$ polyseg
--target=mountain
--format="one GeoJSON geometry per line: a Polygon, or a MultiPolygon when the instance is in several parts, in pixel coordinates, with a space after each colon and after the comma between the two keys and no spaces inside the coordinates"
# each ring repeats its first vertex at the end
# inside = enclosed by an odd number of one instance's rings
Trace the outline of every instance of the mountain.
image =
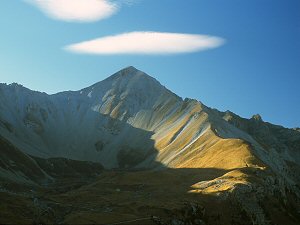
{"type": "MultiPolygon", "coordinates": [[[[63,175],[68,170],[68,176],[73,174],[77,182],[83,176],[102,174],[114,175],[116,180],[104,182],[109,178],[103,175],[92,182],[89,181],[79,189],[66,194],[63,199],[74,194],[99,193],[104,184],[114,185],[123,183],[129,187],[137,185],[136,180],[145,183],[151,179],[156,185],[150,192],[156,193],[160,188],[171,185],[166,181],[177,184],[168,190],[172,196],[179,195],[177,190],[185,190],[181,194],[185,200],[187,191],[192,196],[200,196],[200,202],[208,196],[215,196],[210,201],[218,205],[223,201],[235,206],[235,211],[206,216],[206,223],[217,223],[217,218],[223,217],[223,224],[268,224],[297,224],[300,220],[299,209],[300,189],[300,134],[299,129],[290,129],[264,122],[258,114],[249,119],[242,118],[230,111],[222,112],[208,107],[196,100],[181,98],[163,86],[155,79],[133,67],[128,67],[100,82],[78,91],[61,92],[53,95],[32,91],[18,84],[0,84],[0,129],[2,157],[0,178],[11,176],[18,177],[13,181],[19,184],[29,181],[48,189],[48,183],[62,182],[67,185],[63,175]],[[11,168],[16,164],[19,169],[11,168]],[[125,184],[122,177],[127,177],[125,184]],[[242,213],[246,218],[239,218],[242,213]],[[159,181],[160,176],[166,180],[159,181]],[[24,171],[21,176],[19,171],[24,171]]],[[[161,200],[151,206],[145,206],[147,200],[142,201],[143,207],[161,208],[170,199],[166,199],[164,204],[161,200]]],[[[123,218],[130,218],[134,215],[122,212],[123,218]]],[[[72,223],[79,220],[73,218],[63,219],[72,223]]],[[[217,206],[207,202],[207,208],[217,206]]],[[[57,192],[53,186],[52,191],[57,192]]]]}

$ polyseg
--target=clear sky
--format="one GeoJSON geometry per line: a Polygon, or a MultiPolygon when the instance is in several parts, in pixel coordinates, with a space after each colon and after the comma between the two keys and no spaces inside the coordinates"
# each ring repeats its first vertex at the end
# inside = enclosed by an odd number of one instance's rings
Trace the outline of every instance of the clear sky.
{"type": "Polygon", "coordinates": [[[39,4],[37,0],[0,0],[0,82],[5,83],[17,82],[31,89],[51,93],[67,90],[78,90],[101,80],[126,66],[132,65],[154,77],[171,90],[182,97],[194,98],[209,106],[223,111],[227,109],[247,118],[254,114],[259,113],[265,121],[290,127],[300,127],[300,0],[294,0],[131,0],[88,0],[93,4],[98,1],[104,3],[98,7],[85,8],[78,6],[78,10],[69,7],[71,0],[52,0],[53,4],[47,5],[50,0],[42,0],[46,5],[39,4]],[[99,42],[82,45],[81,42],[102,38],[99,42]],[[203,43],[201,35],[208,35],[209,43],[203,43]],[[161,36],[163,32],[164,37],[158,36],[158,43],[152,40],[153,34],[161,36]],[[119,35],[114,38],[102,39],[112,35],[119,35]],[[73,43],[81,43],[74,50],[73,43]],[[91,55],[91,49],[99,49],[91,55]],[[129,45],[121,46],[122,40],[129,45]],[[149,52],[147,43],[154,52],[149,52]],[[174,32],[178,36],[171,36],[174,32]],[[193,34],[184,36],[179,34],[193,34]],[[157,33],[144,33],[149,31],[157,33]],[[125,54],[120,54],[121,49],[125,54]],[[120,35],[126,33],[126,37],[120,35]],[[101,52],[105,48],[106,53],[101,52]]]}

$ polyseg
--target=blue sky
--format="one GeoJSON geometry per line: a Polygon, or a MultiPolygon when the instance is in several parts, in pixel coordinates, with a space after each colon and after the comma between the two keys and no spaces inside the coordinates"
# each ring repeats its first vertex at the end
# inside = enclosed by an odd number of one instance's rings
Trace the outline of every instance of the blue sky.
{"type": "Polygon", "coordinates": [[[118,0],[119,9],[106,18],[93,21],[66,21],[61,18],[52,18],[39,8],[23,0],[0,0],[0,82],[5,83],[17,82],[31,89],[52,93],[65,90],[77,90],[102,80],[125,66],[132,65],[154,77],[171,90],[182,97],[194,98],[211,107],[224,111],[228,109],[244,117],[248,118],[257,113],[266,121],[290,127],[300,127],[300,0],[251,0],[247,1],[231,0],[134,0],[129,4],[124,0],[118,0]],[[185,52],[177,54],[114,54],[102,55],[80,54],[64,50],[65,46],[107,36],[122,34],[123,33],[145,31],[207,35],[224,39],[225,44],[203,51],[185,52]]]}

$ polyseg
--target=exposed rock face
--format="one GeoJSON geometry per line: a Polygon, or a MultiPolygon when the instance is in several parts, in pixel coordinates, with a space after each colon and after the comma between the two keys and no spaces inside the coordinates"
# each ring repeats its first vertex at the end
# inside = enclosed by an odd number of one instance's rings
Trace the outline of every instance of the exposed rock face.
{"type": "Polygon", "coordinates": [[[251,136],[252,141],[248,138],[249,141],[255,146],[257,146],[255,150],[262,149],[256,152],[257,156],[261,158],[266,164],[270,166],[275,170],[285,176],[291,177],[296,183],[300,183],[299,177],[297,174],[299,170],[300,160],[300,133],[293,129],[288,129],[281,126],[275,125],[257,120],[248,120],[240,117],[232,113],[230,115],[221,113],[223,116],[223,118],[235,127],[251,136]]]}
{"type": "Polygon", "coordinates": [[[258,122],[263,122],[262,117],[258,114],[254,114],[256,115],[253,115],[251,119],[258,122]]]}

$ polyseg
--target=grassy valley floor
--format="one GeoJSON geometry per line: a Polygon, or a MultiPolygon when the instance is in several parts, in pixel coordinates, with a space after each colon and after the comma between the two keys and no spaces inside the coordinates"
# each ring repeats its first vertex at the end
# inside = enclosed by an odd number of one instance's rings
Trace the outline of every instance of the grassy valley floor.
{"type": "Polygon", "coordinates": [[[194,220],[199,224],[223,225],[230,224],[252,224],[263,220],[265,224],[299,224],[299,219],[293,209],[293,200],[287,203],[281,202],[279,197],[274,196],[273,193],[267,194],[267,189],[264,185],[266,179],[272,180],[272,174],[266,171],[250,168],[244,168],[229,171],[214,169],[168,169],[160,171],[105,171],[94,177],[58,177],[53,182],[34,186],[23,185],[2,181],[0,195],[0,224],[172,224],[172,221],[187,221],[194,220]],[[256,216],[250,213],[256,210],[256,216]]]}

